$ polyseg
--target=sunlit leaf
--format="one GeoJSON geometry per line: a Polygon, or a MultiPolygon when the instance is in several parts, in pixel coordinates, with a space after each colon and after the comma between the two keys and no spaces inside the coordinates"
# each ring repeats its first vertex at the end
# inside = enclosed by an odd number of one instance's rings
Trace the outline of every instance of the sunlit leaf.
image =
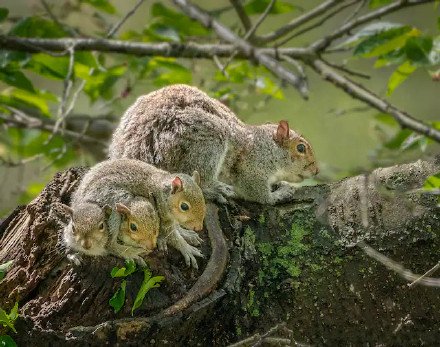
{"type": "Polygon", "coordinates": [[[112,297],[109,301],[110,306],[113,307],[115,313],[119,312],[123,306],[125,302],[126,290],[126,282],[127,281],[123,280],[120,287],[112,297]]]}
{"type": "Polygon", "coordinates": [[[114,278],[121,277],[125,277],[135,272],[136,270],[136,265],[134,261],[132,260],[126,260],[125,262],[125,266],[120,268],[116,267],[113,268],[111,272],[111,277],[114,278]]]}
{"type": "Polygon", "coordinates": [[[7,84],[27,91],[32,93],[36,92],[31,82],[21,71],[17,70],[0,69],[0,80],[1,80],[7,84]]]}
{"type": "Polygon", "coordinates": [[[86,3],[92,6],[97,9],[105,12],[111,14],[115,14],[116,12],[116,10],[114,6],[107,0],[81,0],[82,3],[86,3]]]}
{"type": "Polygon", "coordinates": [[[425,37],[413,37],[407,40],[405,47],[406,56],[414,63],[422,64],[426,64],[430,62],[429,58],[429,54],[433,46],[433,41],[431,37],[425,37]]]}
{"type": "Polygon", "coordinates": [[[60,38],[68,35],[59,25],[52,21],[36,16],[33,17],[28,17],[20,19],[10,30],[9,35],[13,36],[28,37],[60,38]]]}
{"type": "Polygon", "coordinates": [[[8,335],[1,335],[0,338],[0,347],[17,347],[17,345],[15,341],[8,335]]]}
{"type": "Polygon", "coordinates": [[[426,190],[439,189],[440,187],[440,173],[438,173],[427,178],[425,182],[424,181],[423,189],[426,190]]]}
{"type": "Polygon", "coordinates": [[[1,264],[0,265],[0,281],[4,278],[7,272],[9,271],[13,264],[13,260],[11,260],[5,263],[1,264]]]}
{"type": "Polygon", "coordinates": [[[387,142],[384,146],[389,149],[400,149],[405,140],[413,133],[411,130],[407,129],[403,129],[398,132],[391,140],[387,142]]]}
{"type": "Polygon", "coordinates": [[[412,29],[409,27],[402,27],[390,29],[374,35],[362,41],[355,49],[353,54],[358,56],[371,57],[383,55],[387,53],[398,49],[404,46],[408,39],[414,36],[420,35],[420,32],[416,29],[412,29]]]}
{"type": "MultiPolygon", "coordinates": [[[[244,6],[246,13],[250,15],[263,13],[269,5],[271,0],[252,0],[244,6]]],[[[279,14],[292,12],[296,7],[290,3],[283,1],[276,1],[271,10],[269,14],[279,14]]]]}
{"type": "Polygon", "coordinates": [[[6,8],[0,8],[0,22],[4,21],[7,17],[9,13],[9,10],[6,8]]]}
{"type": "Polygon", "coordinates": [[[57,97],[51,93],[41,90],[34,93],[29,92],[21,89],[11,88],[12,89],[7,89],[0,93],[0,106],[2,103],[10,106],[18,108],[22,108],[23,103],[30,107],[35,108],[45,116],[50,116],[49,110],[48,101],[57,101],[57,97]]]}
{"type": "Polygon", "coordinates": [[[360,41],[360,40],[391,29],[404,27],[404,25],[399,23],[385,22],[378,22],[376,23],[368,24],[356,33],[348,38],[348,39],[342,42],[338,47],[352,46],[360,41]]]}
{"type": "Polygon", "coordinates": [[[386,5],[392,2],[394,0],[370,0],[369,3],[369,7],[373,9],[376,8],[386,5]]]}
{"type": "Polygon", "coordinates": [[[387,94],[388,96],[392,94],[396,88],[408,78],[417,68],[408,61],[406,61],[406,62],[399,66],[391,75],[387,85],[387,94]]]}
{"type": "Polygon", "coordinates": [[[160,282],[161,282],[166,278],[163,276],[159,276],[151,277],[151,271],[148,269],[144,269],[144,278],[140,288],[133,305],[132,307],[131,314],[133,315],[134,311],[141,306],[146,295],[152,288],[160,287],[160,282]]]}

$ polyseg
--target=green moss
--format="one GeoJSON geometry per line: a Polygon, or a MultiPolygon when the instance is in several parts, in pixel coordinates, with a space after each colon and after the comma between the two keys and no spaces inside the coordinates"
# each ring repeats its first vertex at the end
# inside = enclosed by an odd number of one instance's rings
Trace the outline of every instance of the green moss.
{"type": "Polygon", "coordinates": [[[259,216],[258,221],[260,225],[264,225],[266,221],[264,213],[263,213],[259,216]]]}
{"type": "Polygon", "coordinates": [[[246,311],[253,317],[259,317],[260,315],[259,305],[257,299],[256,301],[255,292],[253,289],[250,289],[248,295],[248,301],[246,304],[246,311]]]}

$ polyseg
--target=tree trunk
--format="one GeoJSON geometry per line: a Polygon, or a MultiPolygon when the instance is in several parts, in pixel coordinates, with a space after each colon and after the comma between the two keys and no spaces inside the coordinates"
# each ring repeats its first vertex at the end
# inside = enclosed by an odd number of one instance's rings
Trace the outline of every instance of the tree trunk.
{"type": "MultiPolygon", "coordinates": [[[[18,334],[11,334],[20,346],[81,345],[229,345],[256,333],[262,334],[278,323],[284,322],[291,333],[288,339],[303,343],[334,345],[348,344],[417,345],[434,345],[440,340],[440,288],[417,286],[408,288],[407,281],[366,255],[359,247],[352,247],[361,239],[416,273],[423,273],[439,261],[440,212],[435,196],[416,192],[427,177],[440,171],[440,161],[432,160],[375,170],[370,176],[356,176],[336,183],[298,189],[286,203],[274,207],[239,201],[220,209],[220,221],[229,249],[229,261],[221,283],[208,296],[174,316],[166,317],[161,312],[184,295],[197,280],[207,262],[202,260],[199,272],[186,269],[180,255],[172,251],[168,255],[154,254],[148,261],[154,275],[163,275],[167,278],[161,287],[150,290],[142,307],[131,317],[130,310],[143,276],[140,272],[127,278],[127,300],[123,309],[115,315],[108,302],[122,281],[110,277],[112,266],[121,266],[123,261],[113,257],[85,258],[82,266],[76,267],[68,263],[59,234],[68,220],[58,203],[69,203],[71,194],[86,169],[74,168],[56,175],[39,196],[26,207],[19,207],[0,225],[0,264],[13,259],[13,266],[0,283],[0,307],[8,311],[18,301],[21,315],[16,323],[18,334]]],[[[204,232],[203,254],[211,254],[208,238],[204,232]]],[[[255,339],[250,339],[245,345],[254,345],[255,339]]],[[[265,343],[285,341],[267,339],[265,343]]]]}

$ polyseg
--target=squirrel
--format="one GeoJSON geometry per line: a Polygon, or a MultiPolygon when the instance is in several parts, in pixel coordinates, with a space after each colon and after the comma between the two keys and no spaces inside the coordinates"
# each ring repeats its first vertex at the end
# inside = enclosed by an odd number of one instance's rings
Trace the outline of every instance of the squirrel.
{"type": "Polygon", "coordinates": [[[64,209],[70,214],[71,220],[63,232],[64,243],[68,249],[78,253],[69,253],[67,257],[77,265],[81,265],[80,253],[92,256],[99,256],[111,254],[127,259],[133,259],[143,266],[147,265],[139,254],[151,252],[155,248],[159,231],[159,222],[157,214],[152,205],[147,199],[139,197],[131,201],[128,206],[117,202],[113,211],[108,204],[102,208],[94,203],[86,202],[77,204],[72,208],[63,204],[64,209]],[[122,245],[118,243],[117,239],[123,241],[122,245]]]}
{"type": "MultiPolygon", "coordinates": [[[[182,173],[174,174],[161,170],[141,161],[130,159],[105,160],[91,168],[83,178],[78,188],[73,194],[71,206],[75,212],[76,207],[93,203],[102,208],[107,205],[116,204],[116,211],[128,219],[121,222],[112,214],[108,220],[109,232],[112,236],[121,228],[125,230],[132,225],[129,221],[129,212],[125,210],[123,204],[132,204],[140,197],[146,197],[153,198],[160,223],[158,244],[161,249],[166,250],[168,244],[180,251],[184,257],[186,264],[197,268],[197,262],[195,257],[203,257],[202,253],[194,246],[200,244],[200,239],[194,231],[202,231],[206,208],[205,202],[201,188],[199,187],[200,177],[196,170],[192,176],[182,173]]],[[[129,249],[130,245],[119,245],[113,240],[108,248],[116,252],[122,252],[122,246],[129,249]]],[[[136,219],[141,220],[142,210],[132,208],[136,219]]],[[[157,235],[150,234],[150,245],[155,246],[157,235]]],[[[122,232],[121,240],[126,241],[126,232],[122,232]]]]}
{"type": "Polygon", "coordinates": [[[203,191],[206,197],[224,203],[227,197],[234,197],[265,204],[276,204],[288,198],[292,193],[291,183],[297,183],[319,172],[312,147],[301,135],[290,129],[287,121],[282,120],[277,124],[247,125],[240,121],[230,109],[198,89],[187,85],[172,85],[139,97],[134,104],[127,109],[114,133],[109,149],[109,158],[131,158],[141,160],[167,171],[189,173],[196,169],[200,172],[203,191]]]}

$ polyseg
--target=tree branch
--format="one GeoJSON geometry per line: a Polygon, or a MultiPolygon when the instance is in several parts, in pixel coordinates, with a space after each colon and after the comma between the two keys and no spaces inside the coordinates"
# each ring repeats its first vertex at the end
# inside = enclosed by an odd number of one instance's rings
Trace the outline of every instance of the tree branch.
{"type": "Polygon", "coordinates": [[[250,59],[254,59],[281,79],[285,80],[297,89],[303,98],[308,99],[308,89],[305,81],[297,76],[289,70],[285,68],[275,59],[264,53],[239,37],[229,29],[214,19],[206,12],[186,0],[174,0],[173,2],[185,13],[191,18],[196,20],[208,28],[212,28],[222,40],[234,44],[250,59]]]}
{"type": "Polygon", "coordinates": [[[230,2],[234,8],[245,30],[245,32],[248,32],[252,26],[252,25],[251,21],[249,17],[246,13],[242,5],[240,0],[230,0],[230,2]]]}
{"type": "Polygon", "coordinates": [[[402,127],[410,129],[426,136],[440,142],[440,131],[437,130],[414,118],[408,114],[400,110],[388,102],[382,99],[361,85],[357,84],[345,76],[339,74],[332,69],[322,59],[315,59],[307,62],[317,73],[321,75],[323,79],[327,80],[353,97],[364,102],[380,111],[391,115],[402,127]]]}
{"type": "Polygon", "coordinates": [[[341,2],[337,0],[329,0],[316,7],[310,11],[296,18],[289,23],[284,26],[279,28],[271,33],[262,36],[255,39],[259,43],[266,43],[277,39],[289,33],[303,24],[308,22],[317,17],[335,5],[341,2]]]}
{"type": "Polygon", "coordinates": [[[321,52],[325,50],[334,40],[348,33],[353,29],[363,24],[379,18],[385,15],[396,11],[401,9],[406,8],[413,6],[427,3],[435,1],[433,0],[400,0],[380,8],[376,10],[358,18],[350,21],[335,31],[331,34],[317,41],[310,46],[311,49],[316,52],[321,52]]]}

